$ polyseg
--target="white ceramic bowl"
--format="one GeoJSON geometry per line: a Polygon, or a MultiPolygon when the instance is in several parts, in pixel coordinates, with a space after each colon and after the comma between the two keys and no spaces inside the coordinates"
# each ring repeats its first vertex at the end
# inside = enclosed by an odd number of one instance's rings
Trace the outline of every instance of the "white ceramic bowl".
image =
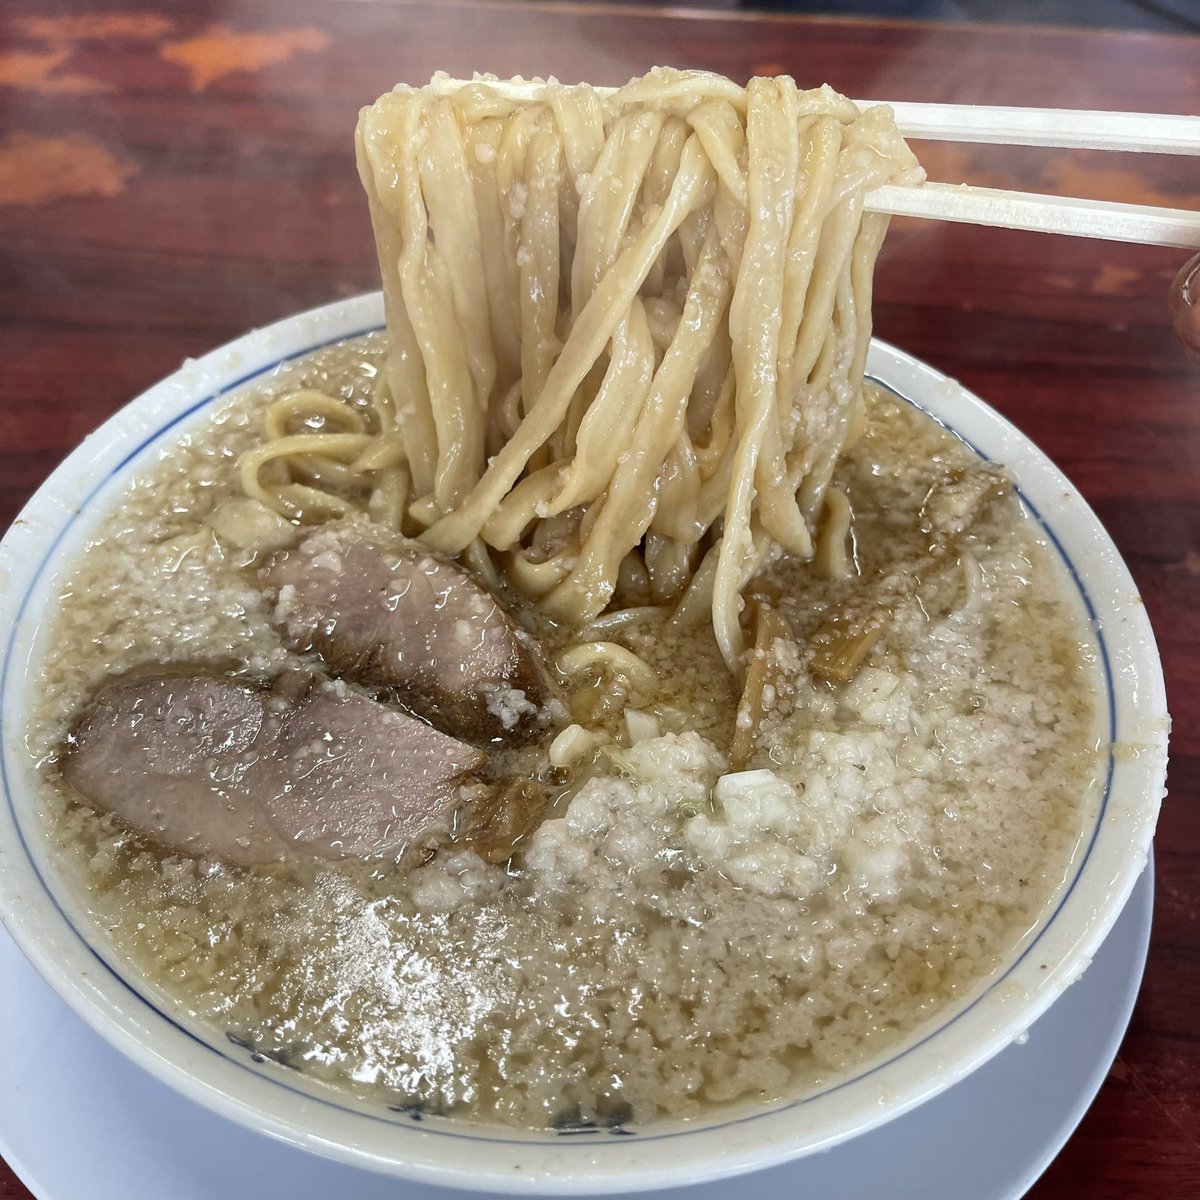
{"type": "Polygon", "coordinates": [[[1004,969],[882,1058],[813,1097],[767,1107],[734,1109],[704,1123],[658,1125],[636,1132],[589,1129],[525,1135],[353,1104],[191,1022],[146,981],[120,969],[78,898],[62,882],[38,815],[35,771],[23,742],[42,634],[55,606],[56,585],[132,472],[229,395],[284,362],[330,342],[382,326],[382,300],[375,294],[313,310],[252,333],[184,367],[117,413],[67,459],[34,496],[0,546],[0,911],[13,938],[51,986],[97,1031],[145,1068],[190,1097],[252,1128],[315,1152],[395,1175],[464,1188],[529,1193],[600,1193],[679,1185],[753,1169],[822,1149],[891,1119],[954,1083],[1022,1034],[1081,973],[1115,920],[1145,863],[1163,791],[1168,723],[1160,665],[1149,623],[1128,571],[1097,519],[1065,477],[1010,424],[947,378],[886,344],[872,345],[869,373],[958,433],[981,454],[1014,470],[1025,503],[1064,563],[1093,621],[1104,678],[1109,738],[1120,750],[1109,756],[1104,796],[1073,875],[1004,969]]]}

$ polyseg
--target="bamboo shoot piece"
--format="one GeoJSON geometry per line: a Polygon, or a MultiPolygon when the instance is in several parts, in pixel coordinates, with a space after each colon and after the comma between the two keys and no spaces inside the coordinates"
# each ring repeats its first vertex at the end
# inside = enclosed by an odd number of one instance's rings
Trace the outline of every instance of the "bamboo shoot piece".
{"type": "Polygon", "coordinates": [[[778,689],[780,670],[774,651],[776,638],[794,642],[794,634],[787,620],[778,610],[760,597],[750,601],[754,642],[748,657],[745,683],[737,711],[734,734],[730,749],[730,770],[736,772],[745,769],[753,754],[761,724],[771,706],[767,701],[767,687],[778,689]]]}

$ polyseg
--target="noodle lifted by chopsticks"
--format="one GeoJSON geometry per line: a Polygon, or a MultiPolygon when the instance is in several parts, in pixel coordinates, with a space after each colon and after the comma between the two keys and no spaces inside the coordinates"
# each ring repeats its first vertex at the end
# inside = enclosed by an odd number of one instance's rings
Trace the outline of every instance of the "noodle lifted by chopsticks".
{"type": "Polygon", "coordinates": [[[344,420],[310,439],[307,465],[296,458],[301,435],[271,439],[243,469],[249,491],[288,515],[341,513],[337,481],[348,472],[371,481],[371,514],[490,575],[496,570],[551,618],[582,625],[607,609],[668,603],[691,615],[709,610],[722,655],[733,668],[743,650],[740,592],[773,548],[809,558],[832,469],[862,418],[861,385],[869,338],[872,271],[888,218],[863,212],[863,195],[883,183],[916,184],[923,176],[885,107],[863,111],[828,88],[801,92],[789,78],[754,78],[745,89],[711,74],[657,70],[602,98],[589,86],[537,85],[530,100],[497,81],[396,89],[362,112],[357,135],[359,169],[370,201],[384,288],[390,342],[376,433],[344,420]],[[288,483],[264,485],[258,472],[266,460],[289,463],[288,483]]]}

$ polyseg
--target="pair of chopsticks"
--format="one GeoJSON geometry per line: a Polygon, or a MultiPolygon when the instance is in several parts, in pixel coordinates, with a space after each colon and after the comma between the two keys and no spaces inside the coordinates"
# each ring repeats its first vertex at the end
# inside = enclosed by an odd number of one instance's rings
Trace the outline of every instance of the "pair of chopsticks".
{"type": "MultiPolygon", "coordinates": [[[[865,196],[865,207],[874,212],[1119,241],[1200,249],[1200,211],[1084,199],[955,184],[927,182],[917,187],[883,186],[865,196]]],[[[861,109],[889,102],[903,136],[922,139],[1073,149],[1200,155],[1200,116],[859,100],[861,109]]],[[[488,84],[517,99],[533,100],[543,95],[545,84],[539,81],[499,81],[488,78],[488,84]]],[[[466,85],[464,81],[437,76],[433,85],[446,94],[466,85]]],[[[597,87],[597,94],[610,94],[616,89],[597,87]]]]}
{"type": "MultiPolygon", "coordinates": [[[[865,206],[876,212],[1128,242],[1200,249],[1200,211],[1056,196],[964,185],[928,182],[916,188],[884,186],[867,195],[865,206]]],[[[1200,116],[898,102],[890,104],[901,132],[910,138],[1057,148],[1191,155],[1200,155],[1200,116]]],[[[858,101],[862,108],[886,102],[858,101]]]]}

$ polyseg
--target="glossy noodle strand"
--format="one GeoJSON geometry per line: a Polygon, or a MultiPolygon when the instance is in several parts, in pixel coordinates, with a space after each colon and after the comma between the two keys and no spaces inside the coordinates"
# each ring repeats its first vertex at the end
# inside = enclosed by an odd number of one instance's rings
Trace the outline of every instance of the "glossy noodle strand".
{"type": "Polygon", "coordinates": [[[422,88],[399,87],[362,112],[357,138],[359,169],[368,194],[384,286],[390,346],[373,413],[340,415],[331,399],[310,392],[278,401],[268,416],[265,443],[241,464],[246,493],[291,519],[322,519],[364,506],[378,520],[501,576],[552,618],[576,626],[629,607],[683,605],[691,620],[703,600],[726,663],[736,670],[743,650],[742,591],[774,549],[811,558],[832,468],[860,427],[872,270],[887,218],[862,212],[862,194],[881,183],[918,183],[923,176],[884,107],[863,112],[828,88],[800,91],[790,78],[754,79],[745,89],[706,73],[657,70],[605,97],[586,85],[536,84],[531,95],[484,77],[453,89],[442,79],[422,88]]]}

